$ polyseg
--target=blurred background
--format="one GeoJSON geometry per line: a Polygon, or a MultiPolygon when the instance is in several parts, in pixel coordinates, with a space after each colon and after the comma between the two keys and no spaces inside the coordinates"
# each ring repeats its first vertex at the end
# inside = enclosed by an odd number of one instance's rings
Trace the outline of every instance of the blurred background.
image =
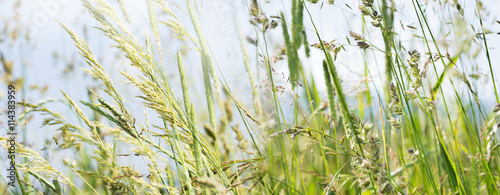
{"type": "MultiPolygon", "coordinates": [[[[147,111],[137,96],[142,94],[139,90],[126,84],[119,70],[134,74],[139,72],[127,64],[127,60],[99,30],[93,27],[100,26],[89,14],[79,1],[59,0],[0,0],[0,53],[3,66],[0,70],[2,82],[0,89],[0,108],[5,112],[7,83],[14,82],[18,95],[18,100],[34,103],[50,99],[58,102],[63,98],[61,90],[74,99],[89,101],[89,89],[94,91],[103,86],[81,69],[89,67],[79,54],[70,37],[57,21],[64,23],[87,41],[101,64],[111,76],[130,111],[143,113],[147,111]]],[[[470,74],[473,86],[477,87],[480,100],[489,109],[495,104],[495,98],[489,74],[488,64],[482,43],[477,43],[470,38],[485,30],[494,71],[499,72],[500,20],[499,13],[500,1],[492,0],[481,1],[485,11],[483,21],[484,29],[479,29],[480,24],[477,16],[476,1],[461,0],[454,4],[463,11],[463,17],[458,17],[455,10],[436,10],[434,15],[428,15],[431,30],[440,34],[435,35],[443,52],[448,52],[451,56],[462,51],[468,50],[457,62],[457,68],[470,74]]],[[[201,23],[216,64],[218,75],[223,75],[236,98],[245,106],[251,105],[252,101],[250,84],[244,68],[237,31],[238,27],[248,40],[255,40],[263,34],[256,31],[250,23],[249,0],[203,0],[197,2],[201,23]]],[[[366,26],[357,8],[359,2],[354,0],[338,0],[330,4],[326,0],[307,5],[323,40],[344,44],[346,48],[357,46],[349,44],[347,37],[350,31],[362,34],[375,45],[384,46],[381,36],[374,26],[366,26]]],[[[177,72],[176,51],[182,51],[193,97],[204,96],[200,59],[195,47],[189,40],[181,41],[167,25],[160,24],[159,28],[162,41],[161,49],[165,71],[171,86],[180,100],[181,90],[177,72]]],[[[345,90],[353,94],[363,90],[359,83],[365,78],[365,66],[372,71],[369,79],[375,81],[368,87],[382,91],[384,70],[384,54],[373,49],[365,53],[355,50],[344,50],[339,56],[336,64],[345,86],[345,90]]],[[[154,40],[145,0],[109,0],[141,44],[145,45],[145,39],[154,40]]],[[[396,21],[395,31],[405,50],[418,49],[422,54],[426,51],[419,24],[411,21],[418,21],[410,1],[395,1],[396,21]]],[[[31,116],[29,123],[20,125],[17,131],[20,136],[18,141],[31,148],[40,151],[49,146],[54,147],[53,137],[54,129],[41,126],[43,117],[31,116]]],[[[261,94],[269,94],[270,87],[266,85],[266,72],[257,70],[264,68],[256,48],[265,46],[246,43],[253,71],[258,74],[258,82],[261,94]]],[[[321,63],[323,59],[321,51],[311,48],[311,57],[299,56],[307,74],[313,75],[317,83],[322,83],[323,75],[321,63]]],[[[267,15],[278,15],[281,10],[289,18],[290,2],[283,0],[261,1],[262,9],[267,15]]],[[[281,27],[266,32],[267,47],[271,55],[279,54],[283,45],[281,27]]],[[[175,7],[174,11],[189,32],[195,34],[189,17],[186,13],[183,1],[168,1],[175,7]]],[[[67,120],[80,122],[67,105],[60,103],[46,104],[49,109],[65,114],[67,120]]],[[[285,60],[279,60],[271,66],[283,76],[277,82],[287,85],[288,68],[285,60]]],[[[309,44],[318,43],[309,16],[304,17],[309,44]]],[[[438,5],[455,2],[441,0],[425,5],[425,10],[443,9],[438,5]]],[[[198,113],[206,113],[206,105],[204,97],[194,102],[198,113]]],[[[158,21],[168,22],[168,16],[160,10],[155,10],[158,21]]],[[[6,136],[5,124],[7,119],[2,114],[0,135],[6,136]]],[[[148,115],[150,124],[157,122],[156,113],[149,111],[148,115]]],[[[327,96],[324,85],[317,85],[324,100],[327,96]]],[[[142,121],[146,120],[143,114],[136,114],[137,120],[142,121]]],[[[62,153],[63,158],[71,159],[74,154],[62,153]]],[[[52,153],[46,152],[47,159],[57,159],[52,153]]],[[[1,160],[5,161],[6,151],[2,150],[0,154],[1,160]]],[[[467,87],[459,83],[459,92],[465,91],[467,87]]],[[[283,101],[291,98],[285,94],[279,98],[283,101]]],[[[201,114],[202,121],[207,121],[208,115],[201,114]]],[[[2,162],[0,173],[4,174],[5,166],[2,162]]],[[[428,77],[435,77],[433,71],[428,71],[428,77]]],[[[438,72],[442,72],[443,67],[436,67],[438,72]]]]}

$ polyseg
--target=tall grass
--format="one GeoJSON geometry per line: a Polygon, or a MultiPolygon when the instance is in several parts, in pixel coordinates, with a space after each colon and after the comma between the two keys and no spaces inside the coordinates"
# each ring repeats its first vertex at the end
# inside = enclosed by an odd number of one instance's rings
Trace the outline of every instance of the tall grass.
{"type": "MultiPolygon", "coordinates": [[[[202,4],[189,0],[178,4],[161,0],[146,0],[147,10],[155,44],[149,38],[139,41],[126,23],[106,0],[82,0],[84,7],[101,26],[97,27],[127,59],[126,65],[137,69],[136,73],[119,70],[129,88],[139,89],[144,111],[130,110],[123,95],[86,40],[66,25],[61,23],[88,66],[82,68],[102,84],[102,88],[88,91],[90,102],[61,92],[63,99],[59,101],[21,102],[24,109],[18,124],[29,122],[30,115],[43,117],[42,127],[56,132],[52,140],[31,140],[42,142],[59,163],[51,161],[34,149],[18,143],[18,155],[26,159],[16,165],[20,179],[19,188],[9,189],[5,182],[0,185],[5,192],[18,194],[333,194],[498,194],[500,168],[497,130],[499,126],[500,108],[497,91],[493,53],[483,22],[490,19],[480,1],[465,9],[458,3],[442,3],[413,0],[404,3],[385,0],[362,0],[355,5],[338,1],[311,1],[293,0],[284,4],[278,15],[268,15],[264,1],[252,0],[248,3],[248,16],[253,33],[246,40],[257,49],[257,61],[251,60],[241,23],[236,22],[236,32],[245,72],[252,104],[242,104],[225,77],[234,75],[222,71],[212,53],[216,47],[210,44],[200,21],[202,4]],[[345,40],[326,40],[313,10],[323,11],[323,6],[347,11],[360,19],[365,34],[350,28],[343,33],[345,40]],[[190,95],[197,85],[188,83],[196,74],[186,68],[184,48],[169,55],[159,24],[166,25],[175,37],[199,55],[199,64],[189,64],[189,68],[195,66],[201,70],[204,93],[202,97],[190,95]],[[469,24],[471,29],[435,30],[430,19],[445,9],[452,13],[448,19],[469,24]],[[465,45],[453,51],[437,39],[448,37],[460,39],[478,47],[488,66],[469,68],[471,62],[482,59],[465,45]],[[364,68],[360,81],[353,86],[344,65],[350,51],[357,52],[364,58],[350,61],[364,68]],[[79,120],[74,121],[47,108],[47,104],[66,104],[79,120]],[[270,37],[274,31],[281,35],[282,46],[273,55],[270,37]],[[463,11],[474,12],[479,25],[467,21],[463,11]],[[403,35],[406,31],[414,33],[415,44],[410,44],[403,35]],[[68,151],[76,153],[74,161],[64,158],[61,151],[68,151]],[[313,77],[312,66],[320,67],[323,78],[313,77]],[[486,79],[487,94],[473,77],[486,79]],[[186,14],[191,24],[182,23],[176,11],[186,14]],[[132,164],[134,156],[140,156],[144,167],[132,164]],[[180,83],[181,95],[177,95],[175,83],[180,83]],[[148,119],[151,115],[159,119],[151,123],[148,119]],[[310,64],[312,58],[321,58],[314,61],[323,63],[310,64]],[[180,77],[168,77],[173,72],[180,77]],[[412,12],[398,12],[403,8],[412,12]],[[131,160],[125,165],[121,159],[131,160]],[[188,31],[192,26],[195,35],[188,31]],[[482,70],[485,76],[477,76],[482,70]],[[378,62],[385,65],[379,69],[378,62]]],[[[7,83],[12,81],[12,65],[1,56],[7,83]]],[[[130,23],[127,7],[119,0],[124,20],[130,23]]],[[[3,147],[7,146],[8,137],[0,137],[3,147]]]]}

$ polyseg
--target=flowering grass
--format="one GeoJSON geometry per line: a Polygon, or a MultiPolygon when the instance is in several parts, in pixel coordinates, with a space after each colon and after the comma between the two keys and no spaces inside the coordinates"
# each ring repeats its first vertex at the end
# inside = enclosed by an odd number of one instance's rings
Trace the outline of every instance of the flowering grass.
{"type": "MultiPolygon", "coordinates": [[[[72,97],[62,90],[62,101],[20,102],[24,109],[18,124],[29,123],[29,116],[43,117],[43,127],[55,133],[52,140],[34,140],[44,143],[48,152],[57,157],[58,163],[52,162],[35,149],[18,143],[19,188],[10,188],[4,183],[0,184],[3,192],[13,194],[335,194],[498,194],[500,165],[497,130],[499,126],[500,107],[495,80],[495,70],[488,41],[496,36],[483,26],[483,22],[494,22],[480,0],[465,7],[456,2],[364,0],[358,2],[290,0],[274,15],[265,14],[276,10],[265,10],[267,2],[255,0],[247,2],[249,24],[236,24],[243,65],[247,75],[235,75],[221,71],[212,53],[214,46],[209,44],[200,21],[200,2],[182,1],[182,5],[162,0],[147,0],[148,18],[154,37],[139,41],[130,29],[127,7],[121,2],[117,8],[104,0],[82,0],[84,8],[101,25],[97,27],[127,59],[126,65],[137,70],[137,74],[118,69],[129,89],[139,89],[144,110],[130,110],[117,86],[86,40],[65,24],[61,24],[88,65],[82,69],[102,84],[100,89],[89,90],[89,98],[72,97]],[[348,10],[361,20],[362,31],[347,29],[339,40],[326,40],[314,11],[328,6],[348,10]],[[188,80],[195,75],[185,67],[185,48],[166,56],[168,46],[159,30],[159,25],[167,26],[175,37],[199,54],[202,83],[189,84],[188,80]],[[241,103],[226,80],[230,75],[248,79],[250,104],[241,103]],[[344,66],[350,52],[357,52],[363,57],[352,61],[360,79],[353,85],[344,66]],[[47,104],[66,104],[78,118],[75,122],[47,108],[47,104]],[[441,24],[449,26],[437,32],[429,18],[440,14],[450,16],[441,24]],[[270,46],[270,32],[280,32],[279,47],[270,46]],[[201,85],[204,91],[202,98],[191,95],[194,85],[201,85]],[[76,159],[70,161],[58,155],[64,151],[75,152],[76,159]],[[239,28],[244,25],[250,25],[254,33],[245,37],[239,28]],[[182,23],[175,12],[181,9],[191,23],[182,23]],[[471,21],[463,14],[473,12],[480,26],[471,21]],[[320,67],[322,79],[312,75],[313,67],[320,67]],[[135,156],[141,156],[141,168],[132,162],[135,156]],[[175,61],[175,69],[167,68],[166,63],[175,61]],[[480,58],[488,64],[472,63],[480,58]],[[196,107],[194,102],[203,102],[203,107],[196,107]],[[115,10],[122,10],[124,17],[120,17],[115,10]],[[413,33],[411,45],[407,33],[413,33]],[[249,51],[253,48],[257,51],[255,57],[249,51]],[[180,95],[173,92],[178,88],[183,91],[180,95]],[[150,122],[148,116],[159,118],[150,122]],[[118,159],[131,160],[128,164],[118,159]],[[168,77],[173,73],[179,77],[168,77]]],[[[2,58],[6,83],[12,82],[9,63],[2,58]]],[[[7,137],[0,137],[3,146],[7,146],[7,137]]],[[[344,18],[333,18],[333,23],[344,18]]]]}

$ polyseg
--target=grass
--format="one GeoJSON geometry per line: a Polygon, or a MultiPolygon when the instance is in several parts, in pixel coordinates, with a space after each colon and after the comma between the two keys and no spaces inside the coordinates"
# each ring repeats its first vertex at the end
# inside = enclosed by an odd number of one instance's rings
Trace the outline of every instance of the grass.
{"type": "MultiPolygon", "coordinates": [[[[87,65],[82,69],[102,84],[100,89],[88,89],[88,99],[72,97],[62,90],[62,99],[20,103],[24,108],[17,124],[31,123],[30,116],[43,117],[42,127],[55,133],[53,139],[43,140],[37,137],[32,141],[44,143],[46,153],[18,142],[17,154],[21,157],[17,164],[18,188],[9,188],[5,182],[0,184],[3,192],[17,194],[322,194],[499,194],[500,155],[497,130],[499,126],[500,108],[495,77],[494,49],[489,42],[492,37],[483,24],[494,22],[481,2],[465,7],[458,3],[443,3],[414,0],[406,2],[363,0],[355,4],[336,1],[294,1],[283,3],[278,15],[271,15],[264,1],[252,0],[246,3],[250,24],[236,23],[237,38],[242,56],[240,62],[247,75],[232,75],[222,70],[212,52],[216,47],[208,41],[200,19],[202,4],[189,0],[177,4],[160,0],[147,0],[147,10],[154,43],[147,37],[139,41],[129,28],[131,22],[130,13],[122,0],[116,8],[104,0],[82,1],[84,7],[100,25],[97,29],[109,39],[137,72],[116,71],[126,79],[127,89],[138,89],[143,107],[138,110],[130,110],[120,90],[84,38],[60,21],[87,65]],[[327,40],[317,17],[328,7],[350,14],[361,21],[362,33],[351,26],[341,35],[346,39],[327,40]],[[249,105],[241,103],[227,79],[229,75],[249,80],[249,105]],[[186,52],[197,52],[200,64],[188,64],[201,67],[201,84],[188,82],[197,75],[186,69],[186,52]],[[173,37],[195,50],[180,49],[171,54],[160,27],[170,28],[173,37]],[[361,70],[355,85],[346,70],[345,61],[357,52],[363,57],[349,63],[363,63],[346,68],[361,70]],[[67,105],[78,121],[48,108],[52,104],[67,105]],[[199,84],[205,89],[202,97],[190,95],[199,84]],[[441,29],[433,28],[435,17],[443,17],[441,29]],[[246,38],[241,29],[246,24],[254,33],[246,38]],[[190,19],[190,23],[181,22],[178,11],[190,19]],[[65,152],[75,153],[76,159],[66,160],[65,152]],[[465,23],[468,29],[453,26],[457,21],[465,23]],[[250,50],[253,45],[257,49],[254,62],[250,50]],[[313,70],[315,66],[323,70],[318,78],[313,70]],[[448,47],[452,39],[458,39],[453,50],[448,47]],[[172,83],[180,83],[181,95],[174,94],[178,87],[172,83]],[[142,164],[133,163],[134,156],[140,156],[142,164]],[[271,40],[275,31],[282,37],[278,40],[271,40]],[[283,46],[275,48],[271,43],[277,41],[283,46]],[[481,66],[473,62],[481,60],[488,62],[481,66]],[[55,161],[48,159],[47,152],[55,156],[55,161]],[[475,13],[471,20],[463,13],[475,13]],[[412,33],[411,43],[404,33],[412,33]],[[172,67],[176,67],[176,77],[172,77],[172,67]],[[122,10],[123,18],[114,9],[122,10]]],[[[2,55],[4,83],[15,83],[11,63],[2,55]]],[[[3,146],[7,146],[8,137],[0,137],[3,146]]],[[[32,131],[24,125],[19,125],[27,132],[32,131]]],[[[332,22],[340,22],[341,18],[334,18],[332,22]]]]}

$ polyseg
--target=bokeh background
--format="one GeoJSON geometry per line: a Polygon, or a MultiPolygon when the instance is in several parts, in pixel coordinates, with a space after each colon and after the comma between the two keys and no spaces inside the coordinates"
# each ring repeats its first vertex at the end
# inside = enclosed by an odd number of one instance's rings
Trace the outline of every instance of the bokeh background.
{"type": "MultiPolygon", "coordinates": [[[[78,53],[70,37],[57,21],[64,23],[85,39],[91,46],[97,58],[112,78],[123,97],[129,110],[140,113],[148,112],[139,99],[140,91],[127,85],[118,70],[127,71],[132,74],[137,73],[135,69],[127,65],[127,59],[115,48],[111,47],[112,42],[94,27],[99,25],[88,13],[79,1],[59,0],[0,0],[0,53],[4,67],[0,68],[2,83],[0,89],[0,107],[3,111],[6,104],[5,100],[7,79],[5,66],[13,66],[12,79],[17,86],[18,100],[33,103],[50,99],[58,102],[63,98],[61,90],[76,100],[89,100],[88,89],[96,90],[101,87],[101,83],[96,81],[82,69],[87,67],[84,59],[78,53]]],[[[471,51],[457,61],[457,68],[471,74],[481,102],[489,109],[494,105],[495,99],[484,48],[479,44],[472,41],[470,37],[485,30],[488,41],[494,72],[500,71],[500,11],[500,1],[493,0],[481,1],[489,17],[484,19],[484,29],[479,29],[479,21],[475,9],[476,1],[458,1],[464,11],[464,20],[454,16],[456,10],[436,10],[434,15],[427,15],[433,32],[440,32],[436,38],[443,49],[452,55],[463,49],[471,51]],[[445,36],[449,31],[460,32],[457,36],[445,36]]],[[[218,69],[217,74],[223,75],[236,98],[244,105],[251,105],[252,99],[250,85],[244,68],[237,31],[237,26],[248,39],[256,39],[256,31],[249,22],[251,17],[248,12],[249,1],[245,0],[203,0],[197,2],[201,23],[218,69]]],[[[344,43],[346,47],[357,47],[348,43],[347,38],[349,31],[363,33],[375,45],[383,46],[383,41],[375,27],[365,26],[357,8],[358,0],[338,0],[332,5],[326,1],[307,5],[312,17],[316,22],[320,34],[324,40],[344,43]]],[[[165,70],[175,94],[181,95],[179,78],[177,72],[176,51],[183,51],[186,69],[189,73],[190,88],[198,113],[206,113],[205,99],[195,97],[203,97],[202,73],[199,55],[192,43],[176,39],[168,25],[159,25],[162,42],[161,48],[165,70]]],[[[382,52],[372,51],[363,53],[358,50],[347,50],[340,54],[336,64],[343,80],[346,90],[353,94],[364,89],[358,85],[364,78],[365,65],[372,71],[374,84],[369,87],[383,89],[384,60],[382,52]]],[[[149,22],[146,1],[130,0],[108,0],[122,17],[126,19],[127,24],[138,40],[154,39],[149,22]]],[[[425,51],[418,23],[412,23],[416,18],[410,1],[395,1],[397,10],[395,17],[400,24],[395,26],[395,30],[408,51],[414,49],[425,51]]],[[[48,127],[41,127],[42,117],[31,116],[29,123],[21,125],[17,131],[20,135],[18,141],[36,150],[44,150],[45,146],[56,147],[51,139],[55,130],[48,127]]],[[[312,49],[311,57],[300,56],[308,74],[314,75],[317,83],[322,83],[323,75],[321,63],[323,56],[320,51],[312,49]]],[[[264,12],[269,15],[278,15],[282,10],[289,18],[290,2],[283,0],[270,0],[262,3],[264,12]]],[[[283,45],[281,28],[275,28],[266,33],[270,53],[278,53],[283,45]]],[[[195,34],[189,16],[185,13],[182,1],[169,1],[174,5],[178,3],[181,8],[173,10],[190,33],[195,34]]],[[[57,112],[63,113],[71,121],[80,122],[68,106],[62,103],[51,103],[46,106],[57,112]]],[[[252,67],[255,73],[261,59],[256,52],[257,47],[247,42],[252,67]]],[[[273,68],[284,76],[280,82],[285,85],[288,70],[285,59],[273,64],[273,68]]],[[[310,44],[318,42],[308,16],[304,18],[310,44]]],[[[260,72],[258,79],[261,94],[269,94],[269,86],[266,86],[266,72],[260,72]]],[[[5,115],[0,115],[1,135],[6,135],[5,122],[5,115]]],[[[159,10],[155,10],[158,21],[167,21],[167,15],[159,10]]],[[[326,99],[325,85],[317,85],[322,97],[326,99]]],[[[147,113],[151,124],[157,121],[156,115],[152,112],[147,113]]],[[[55,155],[48,151],[44,153],[48,159],[57,159],[55,155]]],[[[6,161],[6,152],[2,150],[0,156],[2,163],[6,161]]],[[[141,114],[135,114],[139,122],[147,119],[141,114]]],[[[72,159],[72,153],[62,153],[63,158],[72,159]]],[[[466,91],[466,86],[459,85],[459,93],[466,91]]],[[[5,174],[5,164],[1,163],[0,173],[5,174]]],[[[207,121],[208,116],[201,114],[202,121],[207,121]]],[[[442,9],[438,7],[426,6],[425,9],[442,9]]],[[[284,101],[290,97],[285,95],[280,97],[284,101]]],[[[446,1],[435,1],[436,6],[446,1]]],[[[435,77],[430,70],[428,77],[435,77]]],[[[438,67],[438,72],[442,71],[443,67],[438,67]]],[[[451,86],[444,85],[445,90],[451,86]]]]}

